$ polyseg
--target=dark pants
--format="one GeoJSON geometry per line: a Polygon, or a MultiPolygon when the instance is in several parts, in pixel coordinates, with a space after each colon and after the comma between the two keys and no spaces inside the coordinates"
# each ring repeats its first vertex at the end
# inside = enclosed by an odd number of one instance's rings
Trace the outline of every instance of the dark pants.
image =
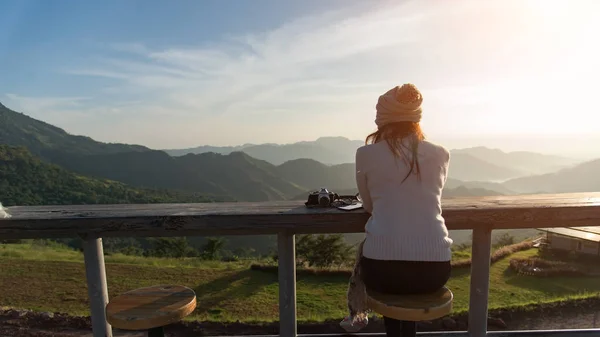
{"type": "MultiPolygon", "coordinates": [[[[398,261],[375,260],[363,257],[361,258],[361,273],[366,287],[375,291],[383,293],[396,294],[421,294],[432,293],[440,289],[446,284],[450,277],[451,269],[451,261],[445,262],[398,261]]],[[[386,317],[384,317],[384,322],[386,333],[388,337],[414,337],[416,334],[416,322],[402,321],[386,317]]]]}

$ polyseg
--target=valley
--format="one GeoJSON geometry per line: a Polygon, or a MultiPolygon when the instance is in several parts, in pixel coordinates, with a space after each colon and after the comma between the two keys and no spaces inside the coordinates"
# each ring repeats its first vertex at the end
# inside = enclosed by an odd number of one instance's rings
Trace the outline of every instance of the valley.
{"type": "MultiPolygon", "coordinates": [[[[4,206],[21,205],[104,203],[167,203],[194,202],[306,200],[308,193],[323,187],[340,194],[357,194],[353,160],[355,151],[364,142],[340,137],[323,137],[316,140],[289,144],[248,144],[236,147],[215,147],[207,146],[190,149],[160,151],[137,145],[101,143],[88,137],[72,135],[59,128],[11,110],[0,103],[0,200],[4,206]]],[[[600,188],[600,160],[580,163],[569,158],[525,152],[507,152],[480,147],[451,150],[451,164],[443,198],[472,196],[477,197],[515,194],[594,191],[600,188]]],[[[228,249],[249,249],[259,254],[268,254],[275,249],[274,237],[252,237],[228,238],[228,249]]],[[[451,236],[458,245],[471,240],[468,231],[451,231],[451,236]]],[[[349,243],[359,242],[362,234],[348,234],[344,236],[349,243]]],[[[536,233],[530,230],[510,232],[517,237],[523,238],[536,233]]],[[[199,249],[206,240],[200,238],[190,240],[193,246],[199,249]]]]}
{"type": "MultiPolygon", "coordinates": [[[[163,203],[296,200],[303,203],[309,192],[325,187],[340,194],[357,194],[353,155],[362,142],[336,137],[323,137],[313,141],[282,145],[272,144],[247,145],[229,148],[209,147],[162,151],[137,145],[101,143],[87,137],[71,135],[59,128],[31,118],[0,105],[0,201],[5,206],[80,204],[163,203]]],[[[235,320],[270,321],[276,318],[274,276],[249,269],[250,263],[272,264],[277,252],[276,237],[267,235],[250,236],[167,238],[104,238],[104,249],[112,291],[123,291],[139,284],[140,278],[149,284],[157,282],[156,273],[162,274],[160,282],[168,282],[172,277],[201,291],[204,303],[190,319],[219,324],[235,320]],[[249,297],[236,301],[213,302],[224,293],[249,293],[249,297]],[[218,250],[206,255],[212,244],[218,250]],[[217,293],[206,293],[203,289],[211,289],[217,293]],[[199,273],[211,276],[203,280],[199,273]]],[[[531,153],[508,153],[497,150],[478,147],[451,150],[451,165],[442,200],[458,197],[476,197],[533,193],[594,191],[600,188],[600,160],[581,163],[568,158],[531,153]]],[[[59,284],[81,283],[81,239],[67,239],[0,242],[0,265],[5,272],[0,281],[11,285],[25,276],[18,270],[32,268],[53,278],[40,284],[38,274],[29,274],[27,281],[43,293],[46,286],[61,290],[59,284]]],[[[321,302],[308,284],[317,282],[315,276],[299,279],[299,294],[312,300],[300,304],[300,321],[330,321],[343,314],[343,298],[347,277],[321,277],[318,282],[329,282],[327,300],[321,302]],[[322,308],[318,314],[313,311],[317,306],[322,308]]],[[[86,312],[85,294],[64,288],[65,300],[59,300],[49,295],[44,297],[18,291],[4,294],[4,304],[39,311],[59,311],[69,318],[86,312]]],[[[521,310],[539,296],[538,285],[533,283],[524,288],[512,284],[517,276],[506,274],[507,259],[494,266],[493,286],[504,292],[521,294],[507,301],[495,293],[491,305],[499,310],[521,310]]],[[[449,232],[454,242],[456,259],[470,257],[471,230],[449,232]]],[[[457,270],[449,283],[460,294],[464,292],[457,304],[457,314],[466,311],[468,274],[457,270]]],[[[492,239],[518,241],[541,236],[537,229],[521,230],[494,230],[492,239]]],[[[546,292],[543,299],[552,305],[558,301],[571,302],[589,298],[592,294],[569,291],[561,292],[558,297],[546,292]]],[[[342,234],[343,245],[352,249],[363,239],[364,233],[342,234]]],[[[590,282],[567,279],[574,286],[596,291],[590,282]]],[[[515,255],[534,256],[534,250],[515,255]]],[[[82,290],[73,284],[69,288],[82,290]]]]}

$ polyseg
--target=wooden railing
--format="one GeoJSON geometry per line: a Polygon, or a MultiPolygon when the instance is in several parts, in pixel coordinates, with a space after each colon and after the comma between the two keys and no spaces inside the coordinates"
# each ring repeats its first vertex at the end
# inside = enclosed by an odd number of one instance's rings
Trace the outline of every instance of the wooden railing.
{"type": "MultiPolygon", "coordinates": [[[[78,237],[82,238],[94,337],[112,337],[111,327],[107,324],[104,310],[108,299],[102,242],[101,237],[144,237],[277,234],[278,240],[280,335],[293,337],[297,335],[296,312],[296,284],[295,235],[311,233],[355,233],[364,231],[364,225],[369,216],[363,210],[345,211],[334,209],[307,209],[301,202],[279,202],[271,203],[158,204],[136,205],[48,206],[26,207],[11,207],[7,210],[13,217],[0,220],[0,239],[16,239],[78,237]]],[[[449,230],[473,230],[471,277],[468,330],[469,336],[484,337],[487,333],[488,299],[491,241],[491,234],[493,229],[515,229],[545,227],[555,227],[600,226],[600,193],[447,199],[443,200],[443,215],[449,230]]],[[[541,331],[530,335],[545,335],[541,331]]]]}

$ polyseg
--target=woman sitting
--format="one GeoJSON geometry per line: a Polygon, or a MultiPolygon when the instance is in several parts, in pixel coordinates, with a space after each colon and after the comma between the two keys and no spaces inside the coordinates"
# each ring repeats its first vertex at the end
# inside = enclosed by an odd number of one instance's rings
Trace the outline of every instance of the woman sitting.
{"type": "MultiPolygon", "coordinates": [[[[414,85],[406,84],[390,90],[379,98],[375,122],[378,130],[366,138],[366,145],[359,148],[356,153],[356,180],[364,209],[371,214],[365,227],[366,237],[359,250],[356,267],[349,287],[348,302],[351,316],[342,321],[342,326],[350,331],[355,331],[366,324],[366,301],[363,293],[355,289],[362,282],[367,289],[386,294],[423,294],[435,292],[444,286],[450,277],[451,267],[451,246],[453,242],[449,237],[441,209],[441,194],[447,178],[450,155],[445,148],[426,140],[420,126],[422,95],[414,85]]],[[[410,337],[416,335],[416,322],[400,321],[384,316],[384,323],[387,337],[410,337]]]]}

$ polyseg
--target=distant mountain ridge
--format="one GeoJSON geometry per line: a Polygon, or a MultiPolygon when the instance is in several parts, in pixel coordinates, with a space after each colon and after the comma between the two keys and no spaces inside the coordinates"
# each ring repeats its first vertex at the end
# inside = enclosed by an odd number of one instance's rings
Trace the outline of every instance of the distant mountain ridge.
{"type": "MultiPolygon", "coordinates": [[[[451,150],[451,166],[449,176],[455,179],[466,181],[492,181],[499,182],[514,178],[555,171],[576,164],[576,160],[563,157],[522,151],[514,152],[504,152],[498,149],[492,149],[484,147],[472,147],[474,148],[456,149],[451,150]]],[[[178,156],[187,153],[195,153],[212,152],[226,154],[236,151],[242,151],[255,158],[279,165],[289,161],[301,159],[311,159],[329,165],[353,163],[356,149],[364,144],[364,141],[353,140],[343,137],[322,137],[314,141],[306,141],[287,144],[248,144],[230,147],[203,146],[195,148],[180,150],[164,150],[171,155],[178,156]]]]}
{"type": "Polygon", "coordinates": [[[149,148],[139,145],[134,145],[114,143],[106,143],[98,142],[88,137],[69,134],[62,129],[47,123],[32,118],[24,114],[13,111],[0,103],[0,144],[18,146],[25,146],[34,154],[45,158],[55,152],[62,152],[78,154],[103,154],[125,152],[138,152],[149,151],[149,148]]]}
{"type": "Polygon", "coordinates": [[[304,190],[295,184],[286,180],[278,175],[277,168],[272,164],[253,158],[242,152],[234,152],[227,155],[212,153],[206,153],[195,155],[191,154],[179,157],[172,157],[161,151],[154,150],[147,152],[135,152],[97,155],[67,155],[53,158],[55,163],[74,172],[95,177],[104,177],[137,186],[148,188],[156,188],[173,189],[194,192],[201,192],[209,195],[228,196],[240,201],[286,200],[289,196],[299,193],[304,190]]]}
{"type": "Polygon", "coordinates": [[[483,190],[490,191],[494,193],[505,195],[509,195],[518,194],[518,193],[508,188],[501,183],[488,182],[482,181],[463,181],[451,178],[448,178],[446,182],[445,189],[456,189],[461,187],[465,187],[469,189],[478,190],[483,190]]]}
{"type": "MultiPolygon", "coordinates": [[[[356,191],[354,157],[356,148],[362,145],[362,141],[352,141],[342,137],[322,137],[317,140],[284,145],[269,144],[255,145],[249,144],[241,146],[243,151],[222,150],[228,154],[221,154],[210,151],[205,153],[170,156],[166,152],[136,145],[102,143],[87,137],[70,135],[61,129],[0,106],[0,143],[26,147],[34,156],[38,156],[47,162],[58,165],[70,173],[92,179],[108,179],[126,184],[134,188],[147,189],[174,190],[217,198],[242,201],[260,201],[297,199],[321,187],[325,187],[340,193],[356,191]],[[310,158],[297,158],[286,160],[276,165],[263,158],[258,158],[248,153],[253,151],[280,162],[285,158],[311,155],[317,153],[326,159],[320,161],[310,158]],[[304,148],[305,152],[295,153],[290,151],[296,148],[304,148]],[[344,160],[344,163],[335,164],[335,160],[344,160]]],[[[569,184],[563,186],[552,180],[558,177],[563,181],[571,181],[578,190],[586,187],[574,175],[592,174],[588,163],[583,166],[569,166],[570,161],[559,157],[526,155],[521,158],[517,169],[508,166],[515,154],[481,148],[452,150],[449,178],[444,193],[445,197],[472,195],[477,196],[488,195],[524,193],[528,191],[569,190],[569,184]],[[568,169],[564,169],[553,176],[537,176],[525,171],[528,156],[532,157],[539,163],[546,159],[545,165],[567,165],[568,169]],[[493,182],[519,177],[505,183],[493,182]]],[[[593,182],[596,177],[587,177],[593,182]]]]}
{"type": "Polygon", "coordinates": [[[600,158],[571,167],[563,169],[557,172],[518,178],[510,180],[502,184],[507,188],[515,191],[518,193],[563,193],[586,192],[596,192],[600,191],[600,158]]]}
{"type": "Polygon", "coordinates": [[[522,151],[505,152],[501,150],[479,146],[465,149],[458,149],[452,150],[452,155],[469,155],[494,165],[503,166],[510,165],[510,167],[516,171],[527,172],[534,174],[549,173],[578,163],[578,160],[560,156],[535,153],[536,152],[522,151]]]}
{"type": "Polygon", "coordinates": [[[135,188],[120,182],[86,177],[75,174],[55,165],[44,162],[34,156],[24,147],[15,147],[7,145],[0,145],[0,200],[4,206],[18,205],[63,204],[109,204],[132,203],[195,202],[226,201],[228,198],[212,198],[184,192],[135,188]]]}
{"type": "Polygon", "coordinates": [[[280,175],[287,180],[295,183],[305,188],[311,189],[317,189],[321,187],[326,187],[334,191],[352,188],[356,186],[355,179],[355,164],[342,164],[330,166],[321,163],[311,159],[296,159],[284,163],[278,166],[277,170],[280,175]]]}
{"type": "Polygon", "coordinates": [[[365,143],[361,141],[352,140],[342,137],[321,137],[314,141],[305,141],[288,144],[274,144],[270,143],[262,144],[246,144],[238,146],[230,146],[220,147],[207,145],[194,148],[175,150],[163,150],[167,153],[173,156],[179,156],[187,154],[197,154],[211,152],[223,154],[227,154],[238,151],[242,151],[255,158],[265,160],[275,165],[279,165],[291,160],[300,159],[310,159],[331,165],[355,162],[354,159],[356,149],[365,143]]]}

